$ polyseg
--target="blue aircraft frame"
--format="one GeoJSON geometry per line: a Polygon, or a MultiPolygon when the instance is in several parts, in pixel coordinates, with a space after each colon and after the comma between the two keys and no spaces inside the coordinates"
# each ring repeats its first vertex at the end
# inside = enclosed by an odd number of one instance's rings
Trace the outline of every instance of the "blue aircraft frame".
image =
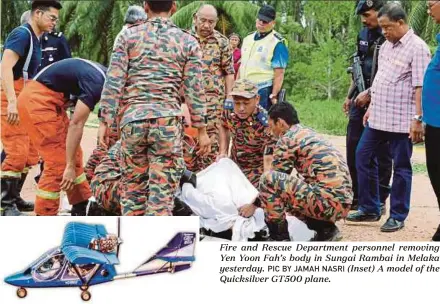
{"type": "MultiPolygon", "coordinates": [[[[161,249],[130,273],[118,274],[115,268],[119,263],[118,255],[120,242],[116,252],[105,253],[89,248],[91,241],[95,239],[99,239],[108,235],[107,231],[103,225],[97,224],[89,224],[74,222],[69,222],[65,228],[61,245],[49,250],[38,259],[22,271],[13,274],[5,278],[5,282],[11,285],[19,287],[16,295],[21,299],[27,296],[27,288],[72,287],[78,287],[82,290],[81,297],[84,301],[88,301],[92,298],[88,287],[121,279],[168,272],[172,273],[189,269],[195,260],[194,252],[196,236],[195,232],[179,232],[161,249]]],[[[118,217],[118,240],[120,228],[118,217]]]]}

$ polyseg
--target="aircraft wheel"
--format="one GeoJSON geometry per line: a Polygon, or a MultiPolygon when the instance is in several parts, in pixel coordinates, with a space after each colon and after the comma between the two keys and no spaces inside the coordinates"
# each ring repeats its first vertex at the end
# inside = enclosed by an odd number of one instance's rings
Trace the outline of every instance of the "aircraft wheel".
{"type": "Polygon", "coordinates": [[[169,271],[171,274],[175,273],[175,268],[173,265],[169,270],[169,271]]]}
{"type": "Polygon", "coordinates": [[[84,301],[88,301],[91,299],[91,295],[90,292],[86,291],[83,291],[81,294],[81,299],[84,301]]]}
{"type": "Polygon", "coordinates": [[[19,288],[17,291],[17,296],[20,298],[25,298],[27,295],[27,290],[24,288],[19,288]]]}
{"type": "Polygon", "coordinates": [[[89,287],[85,285],[81,286],[80,285],[80,290],[85,291],[87,291],[89,287]]]}

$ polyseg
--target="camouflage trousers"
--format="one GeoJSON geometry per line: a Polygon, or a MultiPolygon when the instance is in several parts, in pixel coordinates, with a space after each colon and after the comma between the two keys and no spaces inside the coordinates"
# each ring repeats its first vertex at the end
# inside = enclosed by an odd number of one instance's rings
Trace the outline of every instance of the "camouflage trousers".
{"type": "Polygon", "coordinates": [[[93,173],[93,177],[91,181],[91,187],[93,195],[96,198],[97,204],[107,211],[115,215],[121,215],[120,200],[120,183],[121,172],[120,168],[121,152],[121,144],[118,140],[110,149],[100,161],[93,173]]]}
{"type": "MultiPolygon", "coordinates": [[[[99,143],[98,142],[97,146],[92,153],[88,160],[86,165],[84,169],[86,176],[86,177],[89,182],[90,183],[94,176],[94,173],[96,168],[100,163],[103,158],[107,155],[108,151],[109,150],[104,147],[99,145],[99,143]]],[[[109,128],[109,142],[108,147],[111,147],[110,148],[115,144],[118,139],[118,132],[116,123],[109,128]]]]}
{"type": "Polygon", "coordinates": [[[187,169],[194,172],[199,172],[206,168],[216,161],[216,158],[219,152],[219,130],[216,123],[208,123],[207,130],[208,135],[211,140],[211,152],[203,157],[195,154],[199,149],[198,144],[196,148],[192,153],[192,158],[190,158],[186,161],[187,169]]]}
{"type": "Polygon", "coordinates": [[[121,192],[120,206],[123,215],[172,215],[174,203],[174,196],[184,169],[184,163],[182,149],[182,123],[180,117],[163,117],[159,118],[132,122],[125,125],[121,131],[121,178],[120,182],[121,192]]]}
{"type": "Polygon", "coordinates": [[[278,171],[269,171],[262,175],[260,181],[260,199],[265,212],[266,221],[271,222],[278,222],[285,219],[285,212],[288,211],[316,219],[335,223],[338,220],[346,217],[349,211],[352,202],[353,194],[351,188],[343,186],[344,182],[341,183],[341,187],[332,189],[309,184],[303,180],[278,171]]]}

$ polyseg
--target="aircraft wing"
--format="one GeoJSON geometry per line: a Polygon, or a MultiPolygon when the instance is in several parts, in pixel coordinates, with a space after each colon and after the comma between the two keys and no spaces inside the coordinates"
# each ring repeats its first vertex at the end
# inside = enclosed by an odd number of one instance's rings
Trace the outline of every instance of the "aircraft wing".
{"type": "Polygon", "coordinates": [[[60,248],[70,263],[77,264],[113,264],[111,265],[119,264],[119,261],[115,253],[104,253],[87,248],[93,239],[98,239],[106,236],[107,234],[106,228],[102,225],[88,224],[75,222],[71,222],[66,225],[62,241],[60,248]]]}
{"type": "Polygon", "coordinates": [[[69,262],[76,264],[108,264],[115,265],[120,263],[115,253],[103,253],[98,251],[77,246],[69,246],[62,249],[62,250],[69,262]]]}
{"type": "Polygon", "coordinates": [[[103,225],[87,224],[85,223],[71,222],[66,225],[62,241],[61,248],[69,246],[77,246],[87,248],[92,240],[93,239],[98,239],[104,237],[108,234],[106,229],[103,225]]]}

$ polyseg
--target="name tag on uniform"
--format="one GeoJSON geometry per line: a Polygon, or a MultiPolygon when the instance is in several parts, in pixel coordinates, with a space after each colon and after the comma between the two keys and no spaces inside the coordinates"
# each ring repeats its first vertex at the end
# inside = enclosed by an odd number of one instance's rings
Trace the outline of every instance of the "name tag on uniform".
{"type": "Polygon", "coordinates": [[[43,52],[46,51],[55,51],[58,49],[53,47],[52,47],[48,47],[42,50],[43,52]]]}

